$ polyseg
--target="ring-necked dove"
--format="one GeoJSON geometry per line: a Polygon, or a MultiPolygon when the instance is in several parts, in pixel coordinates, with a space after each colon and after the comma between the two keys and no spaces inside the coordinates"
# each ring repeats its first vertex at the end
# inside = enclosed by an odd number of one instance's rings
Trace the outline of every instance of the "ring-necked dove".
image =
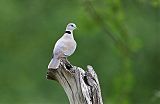
{"type": "Polygon", "coordinates": [[[50,62],[48,66],[48,69],[57,69],[59,67],[60,63],[60,59],[62,58],[66,58],[74,53],[74,52],[76,48],[76,44],[77,45],[75,40],[74,39],[73,34],[73,30],[76,29],[76,25],[73,23],[69,23],[66,28],[66,30],[63,36],[57,41],[53,50],[53,57],[50,62]]]}

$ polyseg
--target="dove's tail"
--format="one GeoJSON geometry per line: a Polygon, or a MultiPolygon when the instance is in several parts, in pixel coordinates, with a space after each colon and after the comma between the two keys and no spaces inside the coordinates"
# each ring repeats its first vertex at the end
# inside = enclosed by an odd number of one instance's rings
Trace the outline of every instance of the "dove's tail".
{"type": "Polygon", "coordinates": [[[57,69],[58,68],[60,64],[60,60],[56,58],[52,58],[48,66],[48,69],[57,69]]]}

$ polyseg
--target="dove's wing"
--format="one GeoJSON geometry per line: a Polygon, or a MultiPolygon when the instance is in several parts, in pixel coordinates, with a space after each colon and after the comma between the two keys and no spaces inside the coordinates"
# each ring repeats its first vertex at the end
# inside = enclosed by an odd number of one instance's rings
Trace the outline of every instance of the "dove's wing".
{"type": "Polygon", "coordinates": [[[63,37],[59,39],[55,45],[54,51],[53,52],[55,57],[64,57],[69,56],[74,53],[74,52],[76,48],[76,44],[77,45],[74,39],[73,38],[69,38],[63,37]]]}
{"type": "Polygon", "coordinates": [[[63,54],[63,50],[64,44],[63,40],[64,41],[61,37],[56,43],[53,51],[54,57],[58,57],[57,58],[62,56],[63,54]]]}

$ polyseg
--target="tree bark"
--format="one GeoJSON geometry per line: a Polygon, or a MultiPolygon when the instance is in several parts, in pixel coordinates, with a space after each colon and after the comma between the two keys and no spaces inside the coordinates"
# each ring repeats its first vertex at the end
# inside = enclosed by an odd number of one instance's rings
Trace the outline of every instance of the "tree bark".
{"type": "Polygon", "coordinates": [[[58,69],[48,69],[47,75],[47,79],[52,80],[58,81],[60,84],[64,89],[68,97],[70,104],[103,104],[102,100],[100,87],[97,75],[94,70],[92,66],[88,65],[87,67],[87,71],[85,71],[81,68],[76,66],[71,66],[69,69],[68,67],[66,63],[67,62],[62,61],[58,69]]]}

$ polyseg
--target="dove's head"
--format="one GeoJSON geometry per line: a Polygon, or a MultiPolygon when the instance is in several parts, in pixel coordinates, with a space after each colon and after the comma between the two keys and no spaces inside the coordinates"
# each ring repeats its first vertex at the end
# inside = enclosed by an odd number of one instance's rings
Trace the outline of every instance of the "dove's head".
{"type": "Polygon", "coordinates": [[[75,24],[73,23],[69,23],[66,28],[66,30],[72,31],[77,28],[75,24]]]}

